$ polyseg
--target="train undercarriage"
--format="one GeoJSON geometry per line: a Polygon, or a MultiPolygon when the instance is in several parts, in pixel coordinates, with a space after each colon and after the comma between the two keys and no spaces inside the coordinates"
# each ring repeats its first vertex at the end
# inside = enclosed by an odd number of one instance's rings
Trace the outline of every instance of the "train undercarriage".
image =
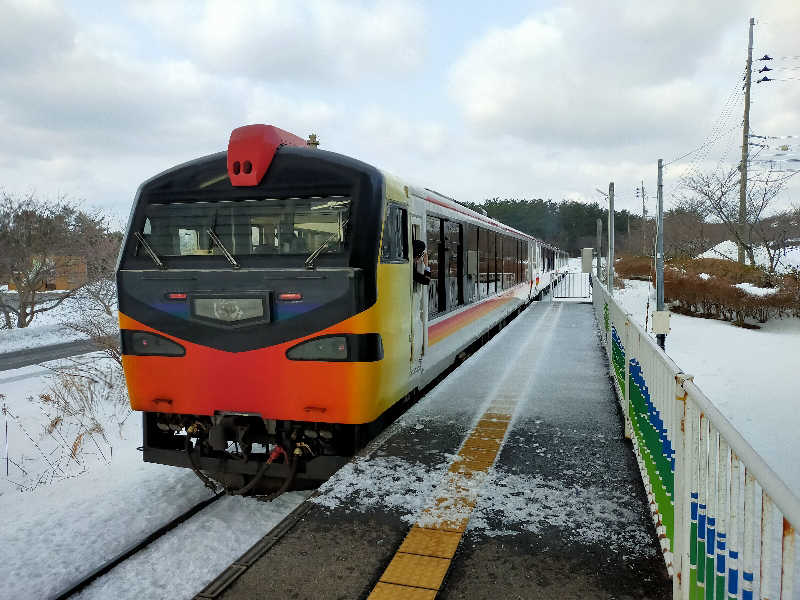
{"type": "Polygon", "coordinates": [[[276,494],[291,489],[309,489],[317,486],[347,462],[377,431],[378,424],[352,425],[263,419],[257,414],[218,414],[214,416],[143,412],[143,461],[191,468],[206,485],[216,491],[221,487],[231,494],[276,494]]]}
{"type": "Polygon", "coordinates": [[[257,495],[274,497],[288,490],[313,489],[325,481],[421,396],[416,389],[373,422],[359,425],[264,419],[258,414],[225,413],[212,416],[151,412],[143,412],[143,461],[192,469],[205,484],[214,491],[224,490],[232,495],[257,495]]]}

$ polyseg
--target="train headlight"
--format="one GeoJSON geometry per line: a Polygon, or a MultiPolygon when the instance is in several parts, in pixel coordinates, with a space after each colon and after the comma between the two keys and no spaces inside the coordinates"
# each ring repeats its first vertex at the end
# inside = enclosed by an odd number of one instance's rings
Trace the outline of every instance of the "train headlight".
{"type": "Polygon", "coordinates": [[[289,349],[286,353],[287,359],[300,361],[359,362],[372,362],[381,360],[383,356],[383,348],[380,334],[340,334],[317,337],[301,343],[289,349]]]}
{"type": "Polygon", "coordinates": [[[193,300],[194,315],[201,318],[229,323],[235,323],[255,319],[262,319],[265,315],[264,298],[197,298],[193,300]]]}
{"type": "Polygon", "coordinates": [[[291,360],[345,361],[348,360],[348,344],[346,336],[327,336],[313,339],[295,346],[287,351],[287,357],[291,360]]]}
{"type": "Polygon", "coordinates": [[[126,355],[153,356],[181,356],[185,355],[185,348],[177,343],[162,336],[148,332],[131,330],[122,330],[122,353],[126,355]]]}

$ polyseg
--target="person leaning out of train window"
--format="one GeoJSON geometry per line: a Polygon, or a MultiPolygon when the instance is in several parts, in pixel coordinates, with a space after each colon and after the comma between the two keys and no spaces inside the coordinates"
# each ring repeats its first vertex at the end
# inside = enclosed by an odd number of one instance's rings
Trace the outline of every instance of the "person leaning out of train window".
{"type": "Polygon", "coordinates": [[[413,245],[414,265],[413,278],[414,282],[424,285],[428,285],[430,283],[431,275],[431,270],[428,263],[428,258],[426,250],[425,243],[420,240],[414,240],[413,245]]]}

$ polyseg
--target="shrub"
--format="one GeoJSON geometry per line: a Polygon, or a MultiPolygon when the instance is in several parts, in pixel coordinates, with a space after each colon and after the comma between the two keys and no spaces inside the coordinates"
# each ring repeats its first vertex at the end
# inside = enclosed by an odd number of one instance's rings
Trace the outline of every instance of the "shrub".
{"type": "Polygon", "coordinates": [[[689,275],[697,275],[704,273],[732,284],[747,282],[760,287],[765,287],[768,282],[768,276],[764,271],[756,267],[741,264],[735,261],[724,259],[707,258],[699,259],[687,259],[683,258],[670,261],[669,265],[684,272],[689,275]]]}
{"type": "MultiPolygon", "coordinates": [[[[664,279],[665,291],[665,302],[670,303],[673,310],[687,315],[726,320],[744,328],[748,319],[764,323],[770,318],[789,316],[800,317],[800,269],[790,272],[777,281],[769,274],[758,268],[723,259],[683,259],[672,259],[665,267],[664,279]],[[773,283],[779,286],[775,293],[760,296],[751,294],[737,287],[741,283],[749,283],[759,287],[770,287],[773,283]]],[[[625,257],[617,263],[617,272],[624,278],[641,277],[650,267],[652,258],[644,257],[625,257]]]]}
{"type": "Polygon", "coordinates": [[[652,257],[642,256],[622,256],[615,263],[615,273],[623,278],[630,279],[649,279],[653,270],[653,261],[652,257]]]}

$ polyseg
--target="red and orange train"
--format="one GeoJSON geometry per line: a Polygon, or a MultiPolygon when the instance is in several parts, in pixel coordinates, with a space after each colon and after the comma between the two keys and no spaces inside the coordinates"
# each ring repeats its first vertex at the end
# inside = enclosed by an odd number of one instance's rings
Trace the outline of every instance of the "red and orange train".
{"type": "Polygon", "coordinates": [[[118,266],[117,279],[124,368],[133,409],[143,412],[144,460],[187,467],[239,489],[252,485],[259,477],[320,479],[348,458],[365,428],[449,367],[459,353],[546,288],[565,265],[565,253],[430,190],[415,187],[356,159],[310,147],[300,138],[272,126],[252,125],[233,130],[227,150],[167,170],[142,184],[136,196],[118,266]],[[415,239],[426,241],[432,280],[428,286],[413,282],[411,248],[415,239]]]}

